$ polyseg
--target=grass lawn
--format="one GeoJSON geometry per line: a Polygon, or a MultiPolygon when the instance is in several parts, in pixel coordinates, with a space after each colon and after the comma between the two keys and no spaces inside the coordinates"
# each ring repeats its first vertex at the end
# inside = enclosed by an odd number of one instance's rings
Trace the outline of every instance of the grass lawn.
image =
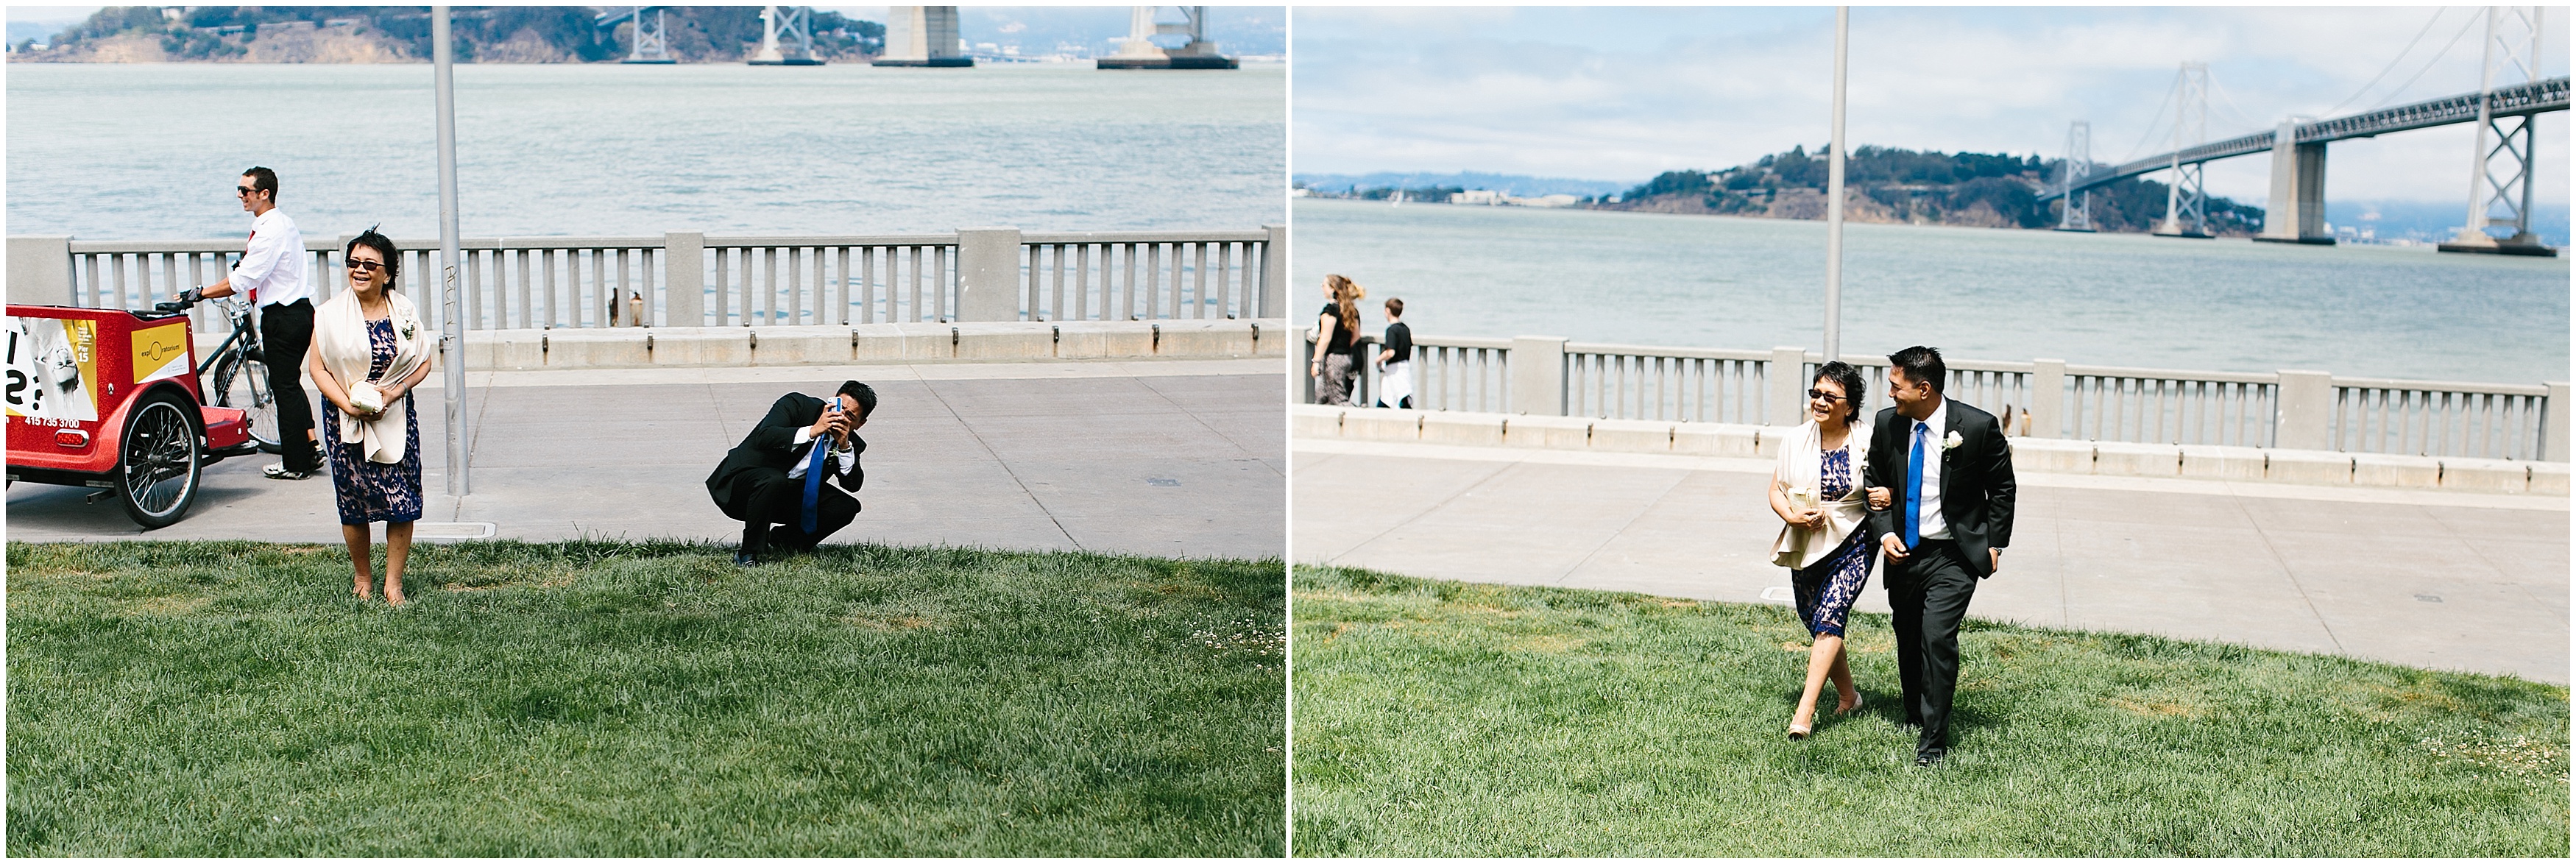
{"type": "Polygon", "coordinates": [[[672,543],[422,543],[413,552],[408,609],[354,601],[342,548],[248,543],[7,544],[7,852],[12,855],[654,856],[1047,855],[1280,855],[1284,844],[1284,602],[1280,563],[848,546],[747,571],[730,566],[730,548],[672,543]]]}
{"type": "Polygon", "coordinates": [[[2567,856],[2569,852],[2569,692],[2564,686],[2214,644],[1968,622],[1950,756],[1941,768],[1915,769],[1912,733],[1898,730],[1897,668],[1886,616],[1854,615],[1854,671],[1868,704],[1855,718],[1821,720],[1813,739],[1792,743],[1783,734],[1806,670],[1806,634],[1788,607],[1690,602],[1629,594],[1427,581],[1354,570],[1298,568],[1294,592],[1295,850],[1298,855],[2052,856],[2567,856]]]}

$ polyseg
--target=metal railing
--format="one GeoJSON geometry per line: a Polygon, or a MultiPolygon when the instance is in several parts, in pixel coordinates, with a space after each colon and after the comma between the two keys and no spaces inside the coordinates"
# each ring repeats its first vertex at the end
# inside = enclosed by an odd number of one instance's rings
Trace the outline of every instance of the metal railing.
{"type": "MultiPolygon", "coordinates": [[[[985,320],[1122,320],[1279,317],[1284,303],[1282,257],[1273,252],[1285,230],[1276,226],[1254,231],[1019,233],[1011,230],[868,236],[706,236],[693,233],[624,237],[473,238],[461,240],[457,281],[466,329],[633,326],[727,326],[985,320]],[[967,309],[967,263],[978,257],[1017,270],[1017,288],[967,309]]],[[[11,237],[9,276],[13,301],[141,309],[180,290],[217,281],[244,252],[243,240],[109,241],[11,237]]],[[[402,287],[415,298],[432,328],[445,326],[435,284],[442,267],[435,239],[397,239],[402,287]]],[[[344,289],[339,260],[348,238],[306,238],[307,262],[319,302],[344,289]]],[[[229,322],[202,309],[192,314],[200,333],[220,333],[229,322]]]]}
{"type": "Polygon", "coordinates": [[[1769,352],[1677,349],[1605,344],[1570,343],[1565,346],[1567,413],[1580,416],[1732,423],[1759,423],[1762,416],[1762,365],[1773,358],[1769,352]]]}
{"type": "MultiPolygon", "coordinates": [[[[2353,452],[2404,453],[2526,459],[2541,458],[2551,413],[2552,387],[2338,378],[2334,380],[2333,450],[2353,452]]],[[[2566,453],[2546,452],[2547,459],[2565,461],[2566,453]]]]}
{"type": "Polygon", "coordinates": [[[1024,255],[1022,313],[1033,320],[1120,320],[1260,317],[1265,259],[1270,255],[1269,235],[1262,231],[1188,233],[1143,232],[1035,233],[1021,236],[1024,255]]]}
{"type": "MultiPolygon", "coordinates": [[[[2568,384],[2520,385],[2343,378],[2312,372],[2243,373],[2070,365],[2056,360],[2013,362],[1950,359],[1944,395],[2002,417],[2012,435],[2089,441],[2321,449],[2342,452],[2567,461],[2566,421],[2551,410],[2565,402],[2568,384]]],[[[1415,337],[1415,407],[1425,409],[1790,426],[1802,421],[1804,391],[1823,357],[1792,348],[1763,352],[1429,336],[1415,337]],[[1514,356],[1530,347],[1562,348],[1560,364],[1514,356]],[[1563,412],[1514,402],[1529,401],[1559,392],[1563,412]],[[1770,371],[1795,364],[1800,378],[1775,381],[1770,371]]],[[[1867,380],[1863,411],[1886,408],[1887,362],[1882,358],[1845,357],[1867,380]]],[[[1374,405],[1381,371],[1369,362],[1356,381],[1353,405],[1374,405]]],[[[1304,361],[1298,367],[1300,402],[1316,402],[1314,382],[1304,361]]],[[[1363,356],[1374,359],[1378,338],[1365,335],[1363,356]]],[[[1305,358],[1312,359],[1314,330],[1305,329],[1305,358]]]]}

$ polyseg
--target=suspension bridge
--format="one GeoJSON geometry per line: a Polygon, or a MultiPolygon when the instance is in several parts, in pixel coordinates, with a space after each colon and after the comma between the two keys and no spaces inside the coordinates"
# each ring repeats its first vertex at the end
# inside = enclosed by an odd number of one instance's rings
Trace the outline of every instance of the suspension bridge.
{"type": "Polygon", "coordinates": [[[2323,220],[2327,144],[2443,125],[2477,124],[2467,215],[2455,239],[2438,245],[2442,251],[2555,256],[2531,231],[2535,119],[2541,113],[2569,110],[2569,77],[2539,77],[2541,7],[2491,7],[2486,10],[2484,59],[2479,90],[2319,120],[2295,116],[2280,121],[2275,128],[2215,141],[2206,140],[2207,99],[2212,89],[2206,63],[2184,63],[2171,94],[2173,149],[2116,165],[2093,164],[2089,157],[2090,124],[2079,120],[2070,126],[2065,166],[2056,185],[2039,196],[2042,203],[2064,199],[2059,230],[2091,231],[2089,191],[2124,179],[2162,171],[2171,172],[2165,220],[2154,233],[2165,236],[2210,237],[2201,167],[2216,160],[2267,153],[2272,155],[2270,191],[2260,241],[2324,245],[2335,243],[2323,220]],[[2495,237],[2493,228],[2510,228],[2510,235],[2495,237]]]}

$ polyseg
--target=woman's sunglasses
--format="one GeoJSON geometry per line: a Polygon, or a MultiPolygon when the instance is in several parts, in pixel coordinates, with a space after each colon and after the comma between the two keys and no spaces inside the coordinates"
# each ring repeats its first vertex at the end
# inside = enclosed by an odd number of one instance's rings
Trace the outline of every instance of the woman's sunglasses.
{"type": "Polygon", "coordinates": [[[372,273],[378,270],[387,268],[385,264],[381,262],[362,260],[348,260],[345,265],[351,270],[360,273],[372,273]]]}
{"type": "Polygon", "coordinates": [[[1837,402],[1844,401],[1845,397],[1817,389],[1810,388],[1807,392],[1808,397],[1812,399],[1823,399],[1832,402],[1837,402]]]}

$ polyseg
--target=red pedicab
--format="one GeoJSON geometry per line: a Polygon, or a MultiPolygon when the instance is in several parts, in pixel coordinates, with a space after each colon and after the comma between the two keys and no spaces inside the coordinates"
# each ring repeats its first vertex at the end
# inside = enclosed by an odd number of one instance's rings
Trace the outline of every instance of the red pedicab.
{"type": "Polygon", "coordinates": [[[6,358],[5,381],[0,381],[7,415],[6,480],[95,488],[91,502],[116,494],[133,520],[148,530],[176,523],[192,503],[204,467],[228,457],[259,452],[242,409],[205,406],[198,377],[195,347],[183,304],[170,303],[155,312],[9,304],[0,325],[6,358]]]}

